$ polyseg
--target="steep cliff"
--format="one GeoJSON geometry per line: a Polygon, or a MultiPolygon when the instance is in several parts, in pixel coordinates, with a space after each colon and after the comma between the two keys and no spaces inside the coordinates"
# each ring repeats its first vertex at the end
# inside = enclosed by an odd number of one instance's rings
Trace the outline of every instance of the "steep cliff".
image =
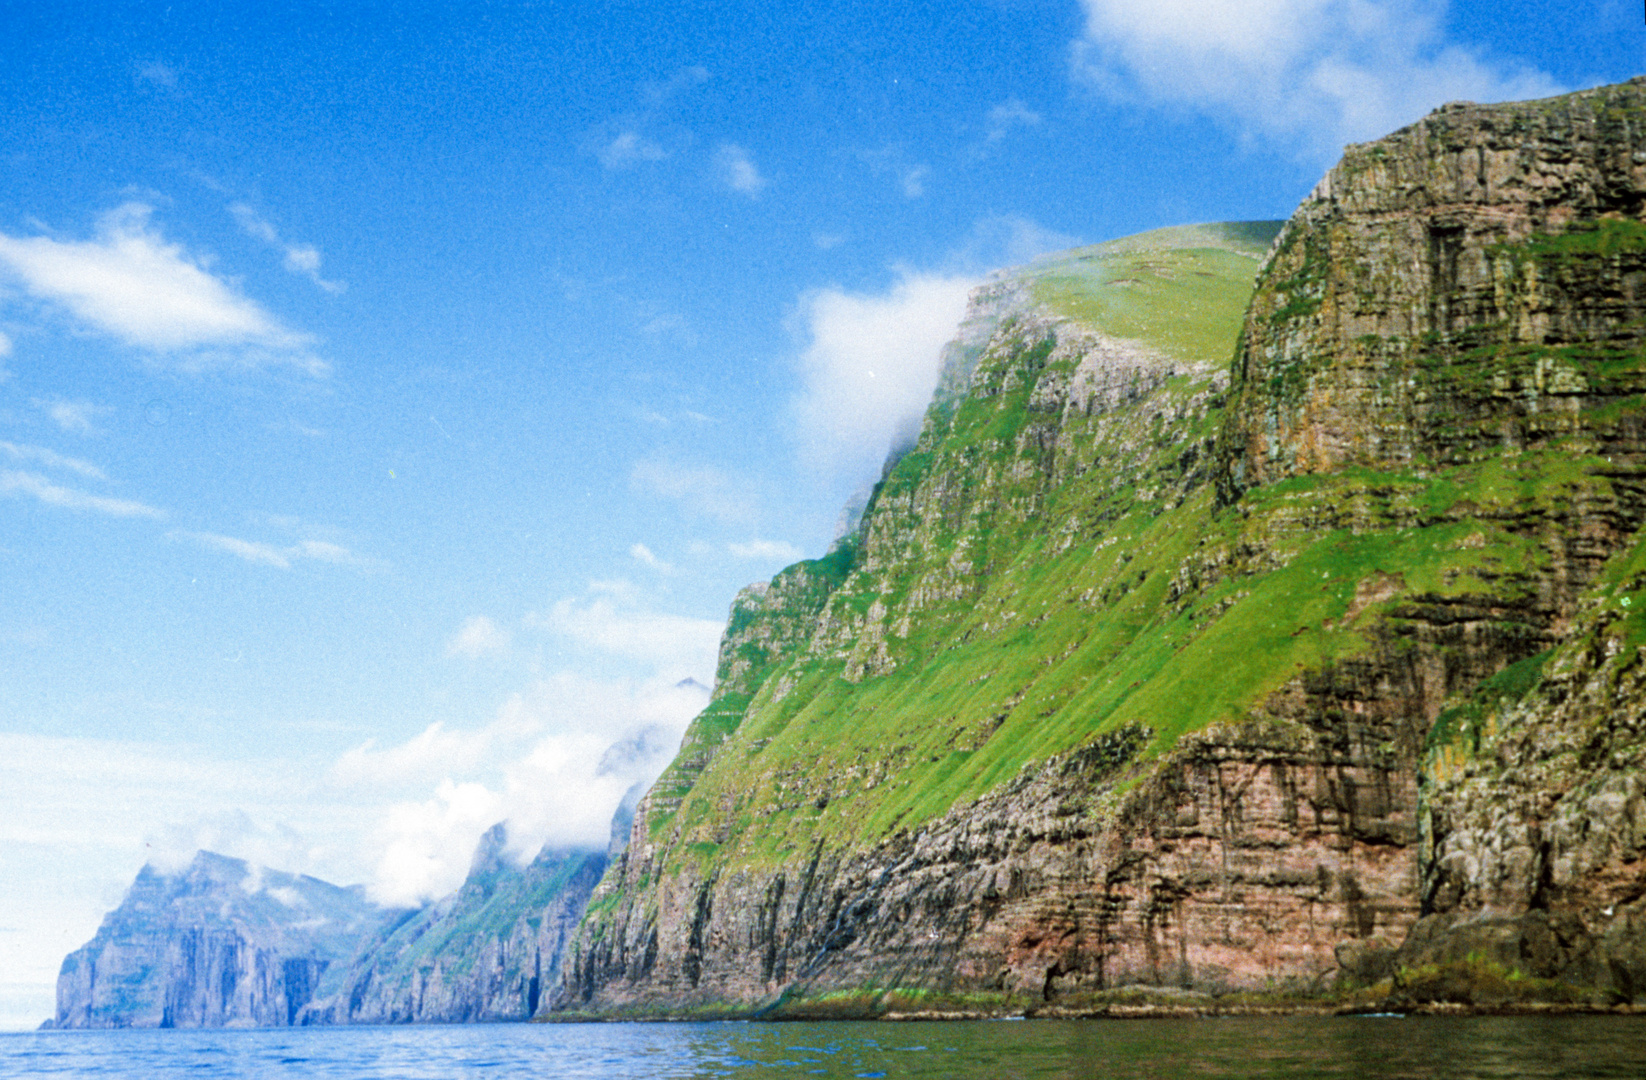
{"type": "Polygon", "coordinates": [[[854,532],[825,560],[794,567],[734,605],[715,699],[637,815],[628,849],[609,869],[571,946],[566,1009],[623,1015],[1102,1009],[1143,997],[1346,993],[1364,983],[1426,1001],[1445,989],[1431,976],[1502,908],[1504,957],[1546,910],[1594,912],[1584,939],[1530,977],[1544,996],[1646,995],[1638,964],[1636,732],[1610,695],[1630,693],[1634,638],[1591,628],[1617,592],[1646,510],[1640,469],[1646,280],[1646,85],[1637,82],[1541,102],[1450,106],[1380,142],[1353,147],[1281,231],[1254,225],[1171,230],[1078,251],[1004,275],[978,293],[914,448],[891,465],[854,532]],[[1531,669],[1538,688],[1458,753],[1448,735],[1531,669]]]}
{"type": "Polygon", "coordinates": [[[465,883],[456,893],[418,911],[405,912],[359,944],[351,960],[326,981],[323,994],[294,1016],[299,1024],[499,1021],[528,1019],[549,1003],[560,986],[563,948],[606,864],[605,853],[544,849],[527,867],[514,867],[503,857],[507,829],[500,823],[481,840],[465,883]]]}
{"type": "Polygon", "coordinates": [[[313,878],[251,868],[242,861],[201,851],[184,871],[169,874],[145,865],[121,905],[107,916],[92,941],[66,958],[58,978],[56,1027],[141,1027],[276,1026],[289,1024],[314,995],[329,968],[350,956],[360,938],[374,930],[385,914],[354,889],[342,889],[313,878]]]}

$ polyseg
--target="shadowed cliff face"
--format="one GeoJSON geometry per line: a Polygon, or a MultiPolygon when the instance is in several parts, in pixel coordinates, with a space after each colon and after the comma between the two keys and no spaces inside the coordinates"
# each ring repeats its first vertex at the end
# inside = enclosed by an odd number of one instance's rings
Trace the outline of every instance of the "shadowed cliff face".
{"type": "MultiPolygon", "coordinates": [[[[1437,783],[1432,763],[1467,702],[1573,637],[1634,545],[1642,522],[1641,353],[1646,281],[1646,85],[1630,84],[1543,102],[1449,107],[1381,142],[1354,147],[1281,232],[1260,270],[1250,253],[1272,230],[1171,231],[1071,253],[1007,275],[979,293],[916,446],[890,469],[854,534],[824,562],[800,565],[739,599],[722,653],[722,691],[637,817],[630,845],[597,889],[568,959],[567,1007],[639,1015],[756,1011],[778,1014],[1101,1009],[1144,995],[1379,993],[1444,996],[1429,976],[1475,911],[1551,912],[1568,897],[1628,895],[1638,791],[1572,754],[1528,772],[1521,743],[1474,773],[1521,785],[1520,810],[1505,816],[1490,787],[1437,783]],[[1569,808],[1553,840],[1540,823],[1555,790],[1569,808]]],[[[1499,977],[1546,996],[1643,995],[1632,916],[1584,939],[1587,959],[1499,977]]],[[[1596,722],[1552,676],[1526,731],[1596,722]]],[[[1618,686],[1619,655],[1600,651],[1585,684],[1618,686]]],[[[1627,724],[1609,761],[1634,761],[1627,724]]]]}

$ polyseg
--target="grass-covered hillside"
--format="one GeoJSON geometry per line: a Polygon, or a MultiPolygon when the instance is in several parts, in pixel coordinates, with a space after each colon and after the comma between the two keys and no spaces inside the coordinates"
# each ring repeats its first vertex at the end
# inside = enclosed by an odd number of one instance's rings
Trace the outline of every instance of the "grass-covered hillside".
{"type": "MultiPolygon", "coordinates": [[[[765,659],[747,705],[723,695],[700,722],[727,739],[672,813],[660,808],[646,819],[651,838],[672,848],[672,859],[782,861],[818,839],[848,844],[919,824],[1011,777],[1026,763],[1081,745],[1105,731],[1141,721],[1159,730],[1157,749],[1261,690],[1262,674],[1229,681],[1228,652],[1242,653],[1246,620],[1228,619],[1189,656],[1179,656],[1205,620],[1204,610],[1174,611],[1173,571],[1198,546],[1211,495],[1205,479],[1221,388],[1260,257],[1278,222],[1165,230],[1044,260],[1003,280],[986,301],[997,324],[988,351],[974,358],[966,392],[934,405],[917,444],[893,465],[874,494],[859,529],[828,558],[784,572],[805,580],[812,602],[765,618],[803,627],[790,651],[765,659]],[[1180,673],[1204,663],[1226,676],[1198,688],[1196,708],[1162,719],[1160,694],[1181,703],[1180,673]],[[1085,349],[1100,335],[1108,342],[1096,363],[1085,349]]],[[[734,612],[728,642],[762,614],[741,607],[734,612]]],[[[678,778],[666,775],[656,790],[667,793],[678,778]]]]}
{"type": "MultiPolygon", "coordinates": [[[[1544,661],[1600,595],[1646,518],[1643,190],[1643,83],[1539,102],[1450,108],[1347,155],[1288,222],[1169,229],[1059,255],[1002,275],[974,297],[916,444],[890,463],[856,530],[823,559],[794,566],[733,604],[714,700],[640,810],[630,847],[597,889],[568,961],[573,1006],[651,1014],[707,1009],[939,1010],[1099,1009],[1137,985],[1201,994],[1389,993],[1405,963],[1445,963],[1456,926],[1489,908],[1499,867],[1531,909],[1595,890],[1539,885],[1541,801],[1562,794],[1532,778],[1512,828],[1465,788],[1424,788],[1426,773],[1478,775],[1492,711],[1515,699],[1556,702],[1544,661]]],[[[1601,993],[1607,963],[1567,959],[1537,968],[1601,993]]],[[[1635,790],[1594,784],[1629,807],[1635,790]]],[[[1550,940],[1593,941],[1565,927],[1550,940]]]]}

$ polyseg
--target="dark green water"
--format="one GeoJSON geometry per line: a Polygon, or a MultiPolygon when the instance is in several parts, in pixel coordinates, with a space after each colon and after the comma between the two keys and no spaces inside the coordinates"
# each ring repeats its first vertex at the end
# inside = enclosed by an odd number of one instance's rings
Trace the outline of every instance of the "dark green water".
{"type": "Polygon", "coordinates": [[[552,1078],[852,1077],[988,1078],[1372,1078],[1376,1080],[1476,1078],[1646,1078],[1646,1017],[1452,1018],[1317,1018],[919,1023],[669,1024],[532,1025],[188,1031],[51,1032],[0,1036],[0,1077],[264,1077],[455,1078],[521,1076],[552,1078]]]}

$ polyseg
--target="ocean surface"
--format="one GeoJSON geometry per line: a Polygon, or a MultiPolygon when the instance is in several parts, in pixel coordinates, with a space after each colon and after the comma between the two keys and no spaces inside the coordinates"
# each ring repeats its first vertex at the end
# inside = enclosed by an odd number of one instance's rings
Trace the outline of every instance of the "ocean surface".
{"type": "Polygon", "coordinates": [[[520,1025],[144,1031],[65,1031],[0,1035],[0,1077],[285,1078],[539,1078],[874,1077],[970,1078],[1373,1078],[1377,1080],[1475,1078],[1646,1078],[1646,1017],[1371,1017],[901,1023],[735,1023],[520,1025]]]}

